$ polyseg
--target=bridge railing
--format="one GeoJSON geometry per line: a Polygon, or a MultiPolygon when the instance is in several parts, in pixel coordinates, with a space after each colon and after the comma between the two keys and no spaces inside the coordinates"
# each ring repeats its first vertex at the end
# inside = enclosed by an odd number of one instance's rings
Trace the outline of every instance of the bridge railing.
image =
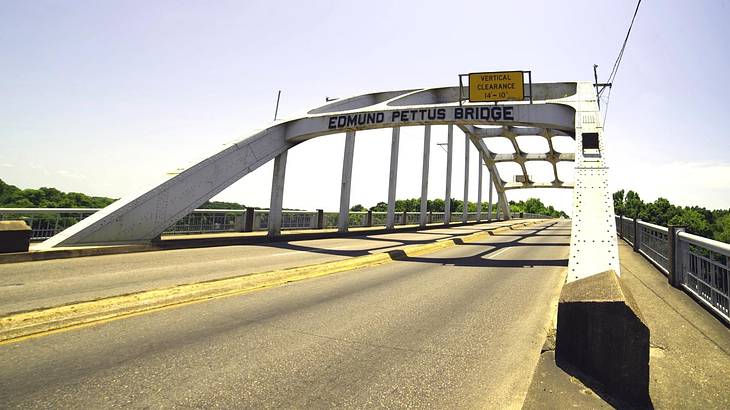
{"type": "MultiPolygon", "coordinates": [[[[164,235],[183,234],[195,234],[252,231],[264,231],[268,229],[268,210],[253,209],[253,219],[250,226],[246,226],[246,209],[197,209],[181,219],[164,231],[164,235]]],[[[100,210],[99,208],[0,208],[0,220],[21,219],[26,221],[32,230],[31,239],[35,241],[47,239],[100,210]]],[[[303,211],[285,210],[282,214],[282,229],[289,230],[319,229],[319,211],[303,211]]],[[[385,226],[387,213],[375,211],[351,211],[349,215],[349,227],[385,226]]],[[[395,225],[418,225],[420,221],[420,212],[395,212],[395,225]]],[[[338,212],[322,212],[322,228],[336,228],[338,224],[338,212]]],[[[427,212],[427,224],[444,223],[444,212],[427,212]]],[[[456,224],[462,220],[462,212],[453,212],[451,221],[456,224]]],[[[549,218],[543,215],[524,213],[523,218],[549,218]]],[[[469,212],[467,221],[472,222],[477,221],[477,212],[469,212]]],[[[481,215],[481,220],[487,221],[488,215],[485,209],[481,215]]],[[[520,218],[520,213],[513,213],[512,218],[520,218]]]]}
{"type": "Polygon", "coordinates": [[[681,227],[665,227],[648,223],[640,220],[623,217],[616,217],[618,235],[633,246],[634,250],[639,252],[652,262],[662,272],[667,275],[671,284],[684,289],[730,325],[730,244],[724,243],[688,233],[681,227]]]}

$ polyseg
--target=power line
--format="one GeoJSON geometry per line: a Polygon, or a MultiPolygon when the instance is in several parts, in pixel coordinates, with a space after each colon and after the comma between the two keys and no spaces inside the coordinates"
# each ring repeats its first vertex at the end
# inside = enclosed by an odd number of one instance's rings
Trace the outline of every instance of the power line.
{"type": "Polygon", "coordinates": [[[625,38],[623,44],[615,62],[612,70],[609,76],[608,83],[612,83],[615,78],[623,56],[630,34],[632,28],[634,24],[641,2],[641,0],[638,0],[632,19],[625,38]]]}
{"type": "MultiPolygon", "coordinates": [[[[639,9],[642,0],[638,0],[631,22],[619,53],[615,61],[612,69],[606,82],[604,82],[608,84],[609,91],[606,97],[603,126],[605,130],[605,127],[608,110],[612,88],[614,82],[624,54],[625,49],[639,9]]],[[[598,94],[599,102],[603,90],[601,90],[598,94]]]]}

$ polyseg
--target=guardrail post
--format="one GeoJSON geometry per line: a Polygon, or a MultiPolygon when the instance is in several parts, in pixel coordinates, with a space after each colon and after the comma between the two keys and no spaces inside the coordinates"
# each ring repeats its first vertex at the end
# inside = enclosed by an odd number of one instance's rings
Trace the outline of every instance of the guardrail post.
{"type": "Polygon", "coordinates": [[[317,209],[317,216],[316,225],[316,229],[324,229],[324,213],[323,209],[317,209]]]}
{"type": "Polygon", "coordinates": [[[617,233],[619,238],[622,239],[624,238],[623,231],[623,217],[622,215],[618,215],[617,233]]]}
{"type": "Polygon", "coordinates": [[[373,212],[372,210],[368,210],[367,213],[366,222],[366,226],[368,227],[372,227],[373,225],[373,212]]]}
{"type": "Polygon", "coordinates": [[[244,216],[244,219],[243,232],[251,232],[253,231],[254,219],[254,208],[246,208],[244,216]]]}
{"type": "Polygon", "coordinates": [[[637,217],[633,217],[633,227],[634,239],[633,248],[634,252],[639,252],[641,239],[640,234],[641,230],[638,227],[637,217]]]}
{"type": "Polygon", "coordinates": [[[407,223],[407,211],[403,211],[403,218],[402,225],[406,225],[407,223]]]}
{"type": "Polygon", "coordinates": [[[669,244],[669,255],[668,259],[669,263],[669,282],[673,287],[681,287],[683,271],[682,273],[681,253],[679,250],[679,241],[678,234],[685,231],[686,227],[682,226],[670,225],[668,226],[669,232],[668,238],[669,244]]]}
{"type": "Polygon", "coordinates": [[[428,223],[433,223],[433,211],[431,211],[433,210],[429,211],[428,216],[428,223]]]}

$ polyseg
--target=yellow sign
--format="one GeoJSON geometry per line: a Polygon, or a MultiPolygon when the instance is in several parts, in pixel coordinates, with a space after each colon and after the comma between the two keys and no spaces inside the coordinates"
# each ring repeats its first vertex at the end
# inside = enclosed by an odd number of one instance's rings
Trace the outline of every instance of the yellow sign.
{"type": "Polygon", "coordinates": [[[469,73],[469,102],[475,102],[514,101],[520,101],[524,99],[524,84],[522,71],[512,71],[508,72],[469,73]]]}

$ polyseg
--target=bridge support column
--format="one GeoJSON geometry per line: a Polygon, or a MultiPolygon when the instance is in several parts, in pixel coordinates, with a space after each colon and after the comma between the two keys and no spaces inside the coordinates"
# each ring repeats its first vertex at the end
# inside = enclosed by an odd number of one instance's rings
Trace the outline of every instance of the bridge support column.
{"type": "Polygon", "coordinates": [[[288,151],[284,151],[284,152],[275,157],[272,184],[269,215],[268,220],[268,236],[273,237],[280,236],[281,234],[282,217],[283,195],[288,151]]]}
{"type": "Polygon", "coordinates": [[[430,153],[431,126],[427,124],[424,128],[424,143],[423,148],[422,171],[421,196],[420,201],[420,215],[419,222],[421,227],[425,227],[427,223],[427,207],[428,185],[430,153]]]}
{"type": "Polygon", "coordinates": [[[465,223],[468,221],[468,200],[469,178],[469,170],[470,154],[469,145],[470,141],[469,136],[465,134],[465,145],[464,180],[464,198],[463,203],[462,222],[465,223]]]}
{"type": "Polygon", "coordinates": [[[400,127],[393,127],[392,132],[390,162],[388,198],[388,203],[386,221],[386,229],[393,229],[395,224],[395,206],[397,182],[399,146],[400,127]]]}
{"type": "Polygon", "coordinates": [[[493,207],[493,184],[491,172],[490,170],[489,182],[488,205],[488,220],[491,221],[492,219],[493,213],[492,215],[493,207]]]}
{"type": "Polygon", "coordinates": [[[478,169],[478,180],[477,199],[476,210],[477,214],[476,219],[477,217],[477,222],[481,222],[482,206],[482,196],[483,174],[483,155],[479,152],[478,169]]]}
{"type": "Polygon", "coordinates": [[[340,200],[340,207],[338,223],[338,232],[347,232],[349,228],[349,210],[350,204],[351,182],[355,140],[355,131],[348,131],[346,135],[343,159],[342,178],[340,200]]]}
{"type": "Polygon", "coordinates": [[[449,124],[448,127],[447,152],[447,160],[446,181],[446,185],[444,207],[444,224],[447,225],[450,223],[451,217],[451,182],[453,159],[453,125],[449,124]]]}

